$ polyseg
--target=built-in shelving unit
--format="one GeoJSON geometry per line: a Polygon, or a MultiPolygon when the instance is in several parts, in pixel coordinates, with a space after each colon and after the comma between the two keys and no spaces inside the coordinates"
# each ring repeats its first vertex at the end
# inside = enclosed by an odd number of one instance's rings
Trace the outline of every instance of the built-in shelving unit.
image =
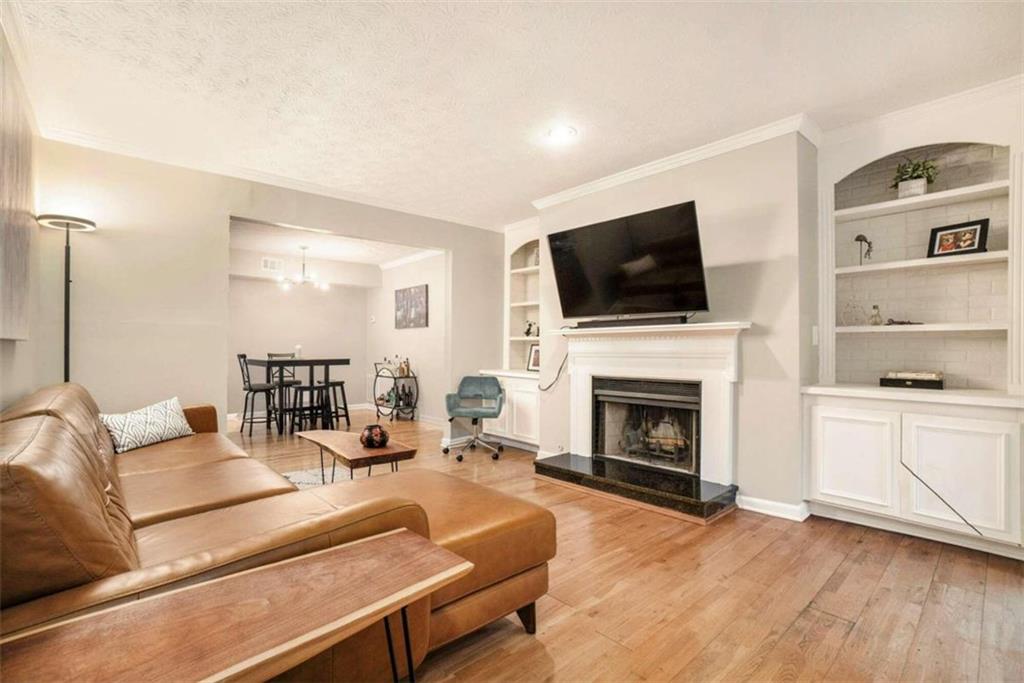
{"type": "Polygon", "coordinates": [[[1008,261],[1009,255],[1009,250],[1000,250],[991,252],[934,258],[925,258],[884,262],[869,263],[859,266],[836,267],[835,272],[837,276],[853,275],[896,270],[901,270],[950,267],[991,263],[1008,261]]]}
{"type": "Polygon", "coordinates": [[[963,333],[978,332],[992,332],[1005,331],[1009,328],[1007,323],[945,323],[902,325],[870,325],[842,326],[836,327],[836,334],[880,334],[903,333],[940,333],[959,332],[963,333]]]}
{"type": "Polygon", "coordinates": [[[824,212],[828,257],[822,270],[828,299],[826,331],[827,363],[820,376],[838,384],[874,384],[889,371],[902,370],[943,372],[947,389],[1005,391],[1010,385],[1011,350],[1017,344],[1013,309],[1014,293],[1010,291],[1016,251],[1010,230],[1015,189],[1009,177],[1008,148],[978,143],[941,143],[892,153],[858,168],[830,187],[837,209],[824,212]],[[927,258],[927,245],[934,228],[988,218],[987,252],[927,258]],[[934,158],[939,169],[938,182],[924,195],[894,199],[888,180],[904,158],[934,158]],[[869,325],[869,318],[875,305],[883,319],[911,320],[918,325],[869,325]],[[861,234],[872,243],[875,260],[865,259],[861,234]]]}
{"type": "Polygon", "coordinates": [[[525,370],[527,357],[531,343],[539,343],[539,335],[529,336],[524,335],[528,320],[538,324],[540,320],[539,261],[539,239],[531,239],[514,249],[509,255],[507,301],[507,361],[509,368],[525,370]]]}
{"type": "Polygon", "coordinates": [[[1008,179],[957,188],[913,197],[881,202],[837,210],[834,214],[836,224],[867,218],[876,217],[946,205],[1008,195],[1010,185],[1008,179]]]}

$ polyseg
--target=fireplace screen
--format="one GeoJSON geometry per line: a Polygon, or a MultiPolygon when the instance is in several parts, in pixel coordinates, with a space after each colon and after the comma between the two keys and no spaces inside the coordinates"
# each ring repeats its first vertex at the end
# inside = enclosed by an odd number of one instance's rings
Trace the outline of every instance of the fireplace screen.
{"type": "Polygon", "coordinates": [[[594,455],[627,460],[699,474],[700,383],[594,378],[594,455]]]}

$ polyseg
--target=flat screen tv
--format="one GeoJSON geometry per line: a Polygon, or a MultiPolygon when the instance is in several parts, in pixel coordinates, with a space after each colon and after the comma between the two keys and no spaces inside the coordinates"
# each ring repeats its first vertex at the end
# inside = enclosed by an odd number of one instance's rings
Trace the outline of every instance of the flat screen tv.
{"type": "Polygon", "coordinates": [[[691,201],[552,234],[548,238],[562,311],[565,318],[587,318],[686,313],[708,310],[708,305],[695,202],[691,201]]]}

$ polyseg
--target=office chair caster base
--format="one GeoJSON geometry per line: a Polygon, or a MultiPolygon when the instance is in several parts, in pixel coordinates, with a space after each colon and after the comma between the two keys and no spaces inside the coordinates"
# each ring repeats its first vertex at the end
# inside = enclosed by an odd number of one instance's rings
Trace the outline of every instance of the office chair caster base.
{"type": "Polygon", "coordinates": [[[443,454],[448,454],[450,451],[451,450],[447,447],[444,447],[442,450],[443,454]]]}
{"type": "Polygon", "coordinates": [[[463,456],[464,455],[460,454],[456,456],[456,460],[459,462],[462,462],[463,460],[463,456]]]}
{"type": "Polygon", "coordinates": [[[500,444],[497,447],[497,449],[499,453],[504,451],[504,446],[500,444]]]}
{"type": "Polygon", "coordinates": [[[496,452],[492,454],[492,460],[498,460],[499,458],[499,453],[496,452]]]}

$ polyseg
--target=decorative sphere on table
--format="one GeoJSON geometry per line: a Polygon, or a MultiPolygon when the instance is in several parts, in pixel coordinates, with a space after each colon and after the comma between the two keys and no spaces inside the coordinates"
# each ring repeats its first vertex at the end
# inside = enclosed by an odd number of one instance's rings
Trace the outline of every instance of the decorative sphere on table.
{"type": "Polygon", "coordinates": [[[387,445],[389,438],[388,432],[379,424],[373,424],[364,427],[360,435],[360,443],[367,448],[380,448],[387,445]]]}

